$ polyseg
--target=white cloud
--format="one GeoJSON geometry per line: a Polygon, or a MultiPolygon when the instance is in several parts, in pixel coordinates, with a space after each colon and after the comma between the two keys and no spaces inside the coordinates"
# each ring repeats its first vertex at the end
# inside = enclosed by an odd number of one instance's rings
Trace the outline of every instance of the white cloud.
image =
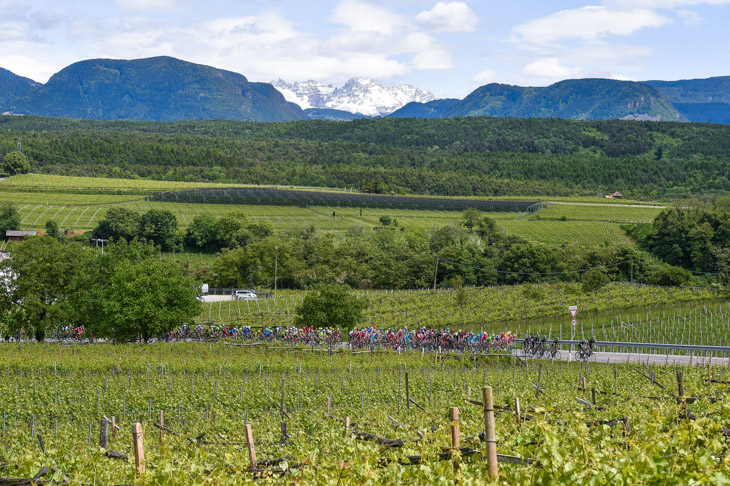
{"type": "Polygon", "coordinates": [[[476,29],[479,20],[477,14],[465,3],[457,1],[453,1],[449,3],[439,2],[430,10],[423,11],[416,16],[416,20],[419,25],[435,32],[472,32],[476,29]]]}
{"type": "Polygon", "coordinates": [[[451,53],[449,49],[441,48],[435,48],[437,49],[428,50],[418,53],[413,60],[413,64],[417,69],[426,70],[446,70],[452,67],[451,53]]]}
{"type": "Polygon", "coordinates": [[[682,9],[677,10],[677,15],[684,19],[684,25],[696,26],[701,24],[704,20],[695,12],[682,9]]]}
{"type": "Polygon", "coordinates": [[[581,8],[561,11],[517,26],[514,31],[517,35],[517,40],[540,45],[549,45],[563,39],[579,39],[585,41],[596,41],[607,36],[623,36],[632,34],[641,29],[649,27],[659,27],[672,21],[668,18],[650,9],[615,10],[604,6],[587,6],[581,8]]]}
{"type": "Polygon", "coordinates": [[[540,78],[553,79],[564,79],[579,76],[581,72],[581,68],[571,68],[564,65],[556,58],[543,58],[528,64],[523,68],[522,73],[524,75],[540,78]]]}
{"type": "Polygon", "coordinates": [[[482,85],[493,83],[497,81],[497,73],[493,70],[487,69],[475,75],[472,79],[473,82],[482,85]]]}
{"type": "Polygon", "coordinates": [[[114,2],[120,9],[125,10],[141,11],[168,10],[176,8],[177,4],[176,0],[114,0],[114,2]]]}
{"type": "Polygon", "coordinates": [[[33,57],[15,54],[9,55],[0,55],[0,66],[6,67],[11,66],[11,71],[18,75],[26,77],[41,82],[45,82],[53,73],[57,71],[57,65],[44,63],[33,57]]]}
{"type": "Polygon", "coordinates": [[[338,4],[331,16],[330,20],[336,23],[344,25],[355,31],[370,31],[385,34],[391,34],[400,29],[405,23],[405,19],[400,15],[388,9],[357,0],[345,0],[338,4]]]}
{"type": "Polygon", "coordinates": [[[730,0],[609,0],[604,3],[610,6],[615,6],[621,8],[638,8],[661,9],[672,9],[685,6],[691,6],[704,4],[709,5],[715,5],[730,4],[730,0]]]}

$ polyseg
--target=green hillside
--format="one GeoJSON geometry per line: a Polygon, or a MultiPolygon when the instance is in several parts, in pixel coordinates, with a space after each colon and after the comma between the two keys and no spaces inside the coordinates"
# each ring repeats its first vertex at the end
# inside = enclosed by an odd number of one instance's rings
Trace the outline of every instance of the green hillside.
{"type": "Polygon", "coordinates": [[[442,117],[477,116],[498,116],[552,118],[552,117],[585,120],[598,120],[624,118],[649,118],[666,121],[683,120],[682,116],[658,90],[640,83],[603,79],[578,79],[559,82],[545,88],[512,86],[497,84],[491,84],[480,87],[459,103],[454,105],[443,113],[442,117]]]}
{"type": "Polygon", "coordinates": [[[282,95],[269,84],[250,82],[240,74],[166,57],[157,57],[130,61],[103,59],[89,60],[75,63],[56,74],[43,86],[13,104],[13,110],[20,113],[47,116],[80,118],[102,120],[137,120],[170,121],[189,119],[218,119],[264,121],[277,121],[306,119],[298,105],[285,101],[282,95]]]}
{"type": "Polygon", "coordinates": [[[348,122],[306,121],[279,123],[259,123],[220,121],[192,121],[169,123],[100,121],[0,116],[0,155],[14,150],[18,136],[22,139],[24,152],[32,159],[32,171],[60,175],[115,177],[197,182],[217,182],[347,188],[376,193],[407,193],[454,196],[590,196],[618,191],[629,197],[654,199],[730,193],[730,125],[620,121],[577,121],[573,120],[469,117],[444,119],[393,118],[361,119],[348,122]]]}
{"type": "Polygon", "coordinates": [[[12,102],[19,98],[27,95],[40,85],[32,80],[15,74],[5,69],[0,68],[0,113],[9,110],[12,102]]]}

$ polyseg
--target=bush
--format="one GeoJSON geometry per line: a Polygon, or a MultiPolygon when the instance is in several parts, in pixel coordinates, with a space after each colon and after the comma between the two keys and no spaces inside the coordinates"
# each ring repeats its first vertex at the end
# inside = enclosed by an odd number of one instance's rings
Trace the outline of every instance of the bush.
{"type": "Polygon", "coordinates": [[[308,294],[304,299],[301,305],[297,307],[296,325],[299,327],[310,326],[317,328],[329,327],[342,329],[348,331],[356,326],[363,318],[363,312],[369,305],[367,298],[359,298],[350,292],[347,286],[336,284],[322,285],[315,291],[308,294]]]}
{"type": "Polygon", "coordinates": [[[671,266],[667,266],[659,269],[652,274],[651,281],[652,284],[662,286],[685,286],[692,285],[694,281],[693,275],[689,271],[679,267],[671,266]]]}

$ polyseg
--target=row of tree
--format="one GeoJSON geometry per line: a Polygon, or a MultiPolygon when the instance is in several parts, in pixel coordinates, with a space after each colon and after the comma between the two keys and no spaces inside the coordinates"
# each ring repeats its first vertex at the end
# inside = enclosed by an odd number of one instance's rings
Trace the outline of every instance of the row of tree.
{"type": "Polygon", "coordinates": [[[86,246],[74,243],[62,244],[56,238],[38,236],[11,246],[11,257],[0,264],[0,274],[4,282],[0,287],[0,322],[4,324],[6,336],[23,331],[42,341],[50,331],[83,325],[92,335],[122,341],[142,339],[146,341],[151,337],[161,335],[184,323],[189,323],[200,314],[199,288],[193,280],[184,274],[180,265],[169,259],[161,259],[155,247],[149,243],[138,241],[128,243],[122,239],[106,246],[104,252],[91,250],[86,246]]]}
{"type": "Polygon", "coordinates": [[[670,196],[690,193],[730,192],[730,136],[730,128],[705,124],[645,123],[619,121],[589,122],[558,120],[468,118],[443,120],[394,119],[360,120],[345,123],[309,122],[266,124],[206,121],[165,124],[60,120],[29,117],[1,117],[0,153],[13,150],[17,137],[23,137],[24,148],[33,158],[33,170],[66,175],[88,175],[264,184],[353,187],[374,192],[399,192],[447,195],[548,195],[595,194],[599,189],[620,191],[626,195],[670,196]]]}

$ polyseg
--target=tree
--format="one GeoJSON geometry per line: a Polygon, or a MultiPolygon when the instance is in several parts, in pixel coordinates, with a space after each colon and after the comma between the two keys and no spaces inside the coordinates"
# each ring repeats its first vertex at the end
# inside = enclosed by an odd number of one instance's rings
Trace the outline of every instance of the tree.
{"type": "Polygon", "coordinates": [[[181,267],[172,261],[149,258],[140,262],[124,261],[118,265],[103,293],[102,308],[103,319],[98,329],[99,335],[119,341],[141,339],[146,342],[152,337],[161,336],[184,323],[190,323],[200,312],[200,303],[197,299],[197,290],[192,279],[183,276],[181,267]]]}
{"type": "Polygon", "coordinates": [[[5,154],[4,161],[4,167],[6,172],[10,175],[27,174],[31,169],[30,163],[26,155],[18,151],[14,151],[5,154]]]}
{"type": "Polygon", "coordinates": [[[16,230],[20,228],[21,217],[18,213],[17,208],[13,203],[3,203],[0,207],[0,237],[4,238],[6,230],[16,230]]]}
{"type": "Polygon", "coordinates": [[[216,218],[209,214],[203,213],[194,217],[186,232],[185,241],[187,245],[194,246],[200,248],[211,248],[217,246],[216,218]]]}
{"type": "Polygon", "coordinates": [[[651,278],[651,283],[655,285],[664,286],[682,286],[691,285],[694,279],[692,275],[688,270],[678,267],[668,265],[655,271],[651,278]]]}
{"type": "Polygon", "coordinates": [[[309,326],[317,328],[329,327],[350,330],[363,320],[363,312],[369,305],[367,298],[359,298],[350,291],[345,285],[337,284],[321,285],[317,290],[309,293],[297,308],[296,325],[300,327],[309,326]]]}
{"type": "Polygon", "coordinates": [[[139,221],[139,236],[151,242],[165,250],[169,250],[178,247],[177,234],[177,228],[178,222],[176,217],[170,210],[151,209],[142,215],[139,221]]]}
{"type": "Polygon", "coordinates": [[[139,232],[140,214],[135,211],[120,207],[111,207],[106,213],[103,219],[97,225],[92,234],[93,238],[108,239],[114,241],[122,239],[129,241],[137,237],[139,232]]]}
{"type": "Polygon", "coordinates": [[[482,240],[484,240],[485,244],[495,243],[499,238],[499,233],[496,224],[494,220],[486,216],[485,216],[479,221],[477,229],[477,233],[482,240]]]}
{"type": "Polygon", "coordinates": [[[452,279],[452,285],[454,289],[454,296],[455,302],[459,308],[463,308],[468,300],[468,294],[464,286],[464,278],[460,275],[458,275],[452,279]]]}
{"type": "Polygon", "coordinates": [[[542,246],[530,243],[518,243],[513,245],[503,254],[501,265],[501,270],[507,272],[504,277],[507,282],[512,283],[527,282],[525,281],[538,282],[542,280],[542,274],[550,271],[550,258],[547,250],[542,246]]]}
{"type": "Polygon", "coordinates": [[[382,226],[386,227],[390,225],[392,221],[390,217],[386,215],[382,215],[384,216],[380,216],[379,220],[382,226]]]}
{"type": "Polygon", "coordinates": [[[587,293],[597,290],[604,285],[610,282],[610,278],[606,274],[604,270],[599,268],[593,268],[583,273],[582,278],[581,277],[583,291],[587,293]]]}
{"type": "Polygon", "coordinates": [[[462,217],[463,221],[463,224],[471,233],[481,220],[482,216],[480,211],[473,207],[468,207],[464,212],[462,217]]]}
{"type": "Polygon", "coordinates": [[[74,279],[79,267],[77,263],[80,252],[74,247],[62,245],[55,239],[41,236],[31,238],[12,246],[12,258],[4,261],[2,265],[2,272],[10,277],[10,284],[0,286],[0,306],[9,314],[13,330],[23,330],[34,336],[38,341],[42,341],[50,330],[68,323],[68,317],[70,313],[69,296],[72,288],[71,283],[74,279]]]}
{"type": "Polygon", "coordinates": [[[46,236],[53,238],[58,239],[60,235],[59,226],[57,222],[53,220],[49,220],[45,222],[46,236]]]}

